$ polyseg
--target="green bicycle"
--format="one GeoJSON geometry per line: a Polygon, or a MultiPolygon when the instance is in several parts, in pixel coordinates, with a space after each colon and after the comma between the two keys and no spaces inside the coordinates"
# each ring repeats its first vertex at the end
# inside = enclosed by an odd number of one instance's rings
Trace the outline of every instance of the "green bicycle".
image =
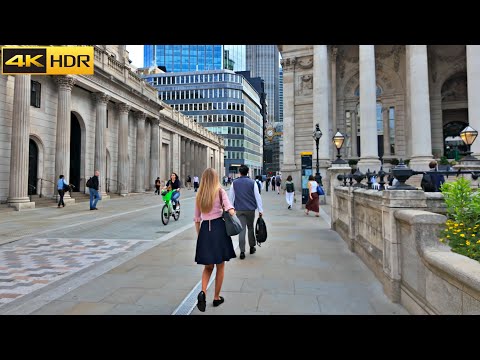
{"type": "Polygon", "coordinates": [[[170,216],[172,216],[176,222],[178,220],[180,215],[180,209],[178,200],[177,202],[177,206],[176,210],[173,209],[173,205],[171,200],[172,194],[176,191],[174,190],[169,191],[167,190],[162,190],[161,194],[162,198],[165,203],[162,208],[161,214],[162,218],[162,224],[167,225],[170,219],[170,216]]]}

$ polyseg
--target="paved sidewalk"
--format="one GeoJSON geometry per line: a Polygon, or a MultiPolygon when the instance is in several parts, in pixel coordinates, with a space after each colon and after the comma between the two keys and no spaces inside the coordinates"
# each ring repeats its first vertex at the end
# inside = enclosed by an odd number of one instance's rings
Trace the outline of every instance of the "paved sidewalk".
{"type": "MultiPolygon", "coordinates": [[[[212,305],[214,283],[207,292],[207,311],[202,313],[195,307],[191,315],[236,314],[407,314],[401,305],[391,303],[383,293],[381,285],[356,255],[350,252],[343,241],[323,219],[329,216],[324,212],[323,217],[306,216],[297,201],[293,210],[287,210],[284,196],[271,192],[262,192],[269,239],[253,256],[246,252],[246,260],[234,259],[227,263],[222,295],[226,302],[215,309],[212,305]]],[[[126,261],[101,273],[79,287],[74,280],[61,285],[67,289],[60,297],[53,286],[48,292],[40,296],[46,304],[32,309],[32,314],[171,314],[199,283],[203,267],[194,263],[196,235],[192,222],[178,229],[178,234],[166,234],[163,239],[150,239],[153,247],[126,261]]],[[[193,218],[193,201],[185,202],[182,209],[186,217],[193,218]]],[[[24,308],[21,313],[29,313],[28,308],[24,308]]],[[[234,236],[234,246],[239,241],[234,236]]]]}

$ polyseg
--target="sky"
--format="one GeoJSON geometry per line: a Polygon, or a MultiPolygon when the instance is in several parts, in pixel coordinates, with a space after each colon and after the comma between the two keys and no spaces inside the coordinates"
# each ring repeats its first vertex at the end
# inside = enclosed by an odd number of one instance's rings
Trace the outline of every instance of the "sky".
{"type": "Polygon", "coordinates": [[[143,67],[143,45],[127,45],[127,51],[129,51],[129,57],[135,67],[139,68],[143,67]]]}

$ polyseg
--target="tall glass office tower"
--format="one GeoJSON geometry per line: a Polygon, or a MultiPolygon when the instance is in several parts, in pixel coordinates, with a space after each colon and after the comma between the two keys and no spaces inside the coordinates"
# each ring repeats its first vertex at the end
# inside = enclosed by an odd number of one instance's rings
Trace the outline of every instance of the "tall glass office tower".
{"type": "Polygon", "coordinates": [[[236,71],[241,71],[246,70],[246,45],[144,45],[144,67],[157,66],[164,66],[167,72],[182,72],[193,71],[216,70],[226,69],[236,71]]]}
{"type": "Polygon", "coordinates": [[[266,171],[273,174],[280,171],[280,157],[281,159],[280,149],[282,146],[282,139],[281,134],[283,130],[283,114],[280,114],[280,83],[279,59],[280,55],[278,50],[277,45],[246,45],[246,67],[251,73],[252,77],[261,77],[265,82],[265,90],[268,106],[267,123],[266,127],[274,127],[276,135],[271,139],[265,138],[265,157],[264,162],[266,171]]]}

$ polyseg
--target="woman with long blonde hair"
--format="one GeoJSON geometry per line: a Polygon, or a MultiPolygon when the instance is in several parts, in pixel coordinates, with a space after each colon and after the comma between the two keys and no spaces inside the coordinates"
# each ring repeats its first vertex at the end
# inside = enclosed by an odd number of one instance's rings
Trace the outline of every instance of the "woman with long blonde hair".
{"type": "Polygon", "coordinates": [[[223,208],[234,216],[235,212],[225,191],[221,188],[218,174],[214,168],[207,168],[203,173],[201,177],[202,181],[196,197],[194,221],[198,237],[197,238],[195,261],[199,264],[205,265],[202,275],[202,290],[197,297],[197,306],[200,311],[204,312],[206,308],[206,296],[207,286],[213,271],[215,264],[216,266],[215,291],[213,301],[213,306],[218,306],[224,302],[224,298],[220,294],[221,288],[223,283],[224,275],[225,262],[236,257],[231,237],[227,235],[225,224],[223,217],[223,208]]]}

